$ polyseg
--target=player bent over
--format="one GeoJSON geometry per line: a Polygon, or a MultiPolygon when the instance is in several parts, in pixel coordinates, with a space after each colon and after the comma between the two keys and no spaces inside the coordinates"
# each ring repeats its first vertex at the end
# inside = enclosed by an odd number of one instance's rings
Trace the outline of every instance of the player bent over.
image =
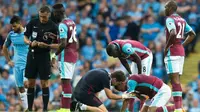
{"type": "MultiPolygon", "coordinates": [[[[111,80],[116,80],[114,88],[120,91],[127,91],[127,93],[131,93],[131,94],[136,96],[137,97],[141,100],[146,100],[140,112],[169,112],[174,111],[175,108],[174,105],[170,106],[165,106],[169,100],[171,96],[171,90],[169,86],[164,83],[163,82],[163,81],[156,77],[152,76],[148,76],[140,74],[135,75],[131,75],[128,79],[129,80],[125,80],[125,75],[122,73],[118,74],[111,74],[111,80]]],[[[125,111],[125,108],[126,110],[128,100],[125,100],[123,103],[122,109],[120,110],[125,111]]]]}
{"type": "MultiPolygon", "coordinates": [[[[118,84],[117,82],[122,82],[120,81],[125,80],[125,77],[121,77],[120,80],[112,79],[112,81],[110,75],[108,72],[103,69],[93,69],[86,73],[80,80],[76,86],[72,96],[73,100],[73,101],[71,104],[70,110],[73,111],[83,110],[87,110],[95,112],[108,112],[108,111],[104,105],[96,95],[96,94],[102,90],[104,90],[106,94],[109,99],[119,100],[122,99],[126,99],[130,98],[129,94],[124,94],[121,96],[114,94],[110,89],[110,85],[114,86],[118,84]]],[[[112,72],[111,75],[123,76],[123,72],[112,72]]]]}
{"type": "Polygon", "coordinates": [[[113,56],[115,58],[119,58],[119,59],[123,65],[127,70],[130,74],[141,74],[141,73],[146,75],[150,75],[151,68],[153,59],[152,52],[146,47],[141,43],[137,41],[131,40],[116,40],[111,42],[110,42],[106,49],[107,53],[109,56],[113,56]],[[128,59],[132,61],[131,70],[126,60],[128,59]]]}
{"type": "MultiPolygon", "coordinates": [[[[107,53],[109,56],[113,56],[115,58],[119,58],[119,59],[123,65],[127,70],[129,73],[130,74],[141,74],[150,75],[151,71],[152,63],[153,59],[152,52],[146,47],[141,43],[137,41],[131,40],[116,40],[111,42],[110,42],[106,49],[107,53]],[[131,68],[131,70],[127,62],[127,59],[132,61],[131,68]]],[[[129,111],[132,111],[134,103],[134,99],[131,99],[130,102],[129,107],[129,111]]],[[[144,102],[141,102],[141,106],[143,103],[144,102]]]]}

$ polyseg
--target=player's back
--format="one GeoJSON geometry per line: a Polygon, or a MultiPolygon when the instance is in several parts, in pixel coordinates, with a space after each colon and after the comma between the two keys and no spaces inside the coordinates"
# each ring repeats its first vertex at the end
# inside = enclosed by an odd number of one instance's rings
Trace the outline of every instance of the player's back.
{"type": "Polygon", "coordinates": [[[162,86],[163,84],[162,80],[161,80],[158,78],[153,76],[149,76],[140,74],[136,75],[131,75],[128,79],[130,80],[128,81],[134,80],[137,84],[136,88],[135,89],[136,91],[140,91],[140,93],[148,95],[150,98],[154,96],[162,86]]]}
{"type": "MultiPolygon", "coordinates": [[[[143,59],[149,56],[150,55],[148,55],[151,51],[141,43],[137,41],[131,40],[116,40],[112,42],[115,43],[115,42],[119,44],[120,48],[122,49],[123,46],[128,43],[131,44],[136,54],[142,59],[143,59]]],[[[129,59],[134,61],[134,58],[133,57],[129,57],[129,59]]]]}
{"type": "Polygon", "coordinates": [[[106,86],[110,86],[110,78],[108,72],[103,69],[95,69],[88,71],[81,79],[78,83],[75,89],[75,92],[78,93],[82,91],[88,92],[89,91],[93,92],[94,93],[95,93],[99,92],[105,88],[105,86],[108,88],[110,88],[106,86]]]}
{"type": "Polygon", "coordinates": [[[11,31],[8,35],[8,39],[9,37],[13,45],[14,49],[14,61],[15,65],[21,65],[25,66],[26,62],[27,55],[28,51],[28,46],[29,45],[25,44],[24,39],[24,32],[20,33],[16,33],[13,31],[11,31]]]}
{"type": "Polygon", "coordinates": [[[65,49],[61,54],[60,58],[63,57],[64,57],[64,61],[66,62],[70,62],[75,63],[77,61],[78,57],[78,41],[76,37],[76,25],[74,21],[68,18],[65,18],[62,22],[61,24],[65,25],[64,26],[63,30],[61,27],[60,31],[61,33],[64,32],[66,33],[67,41],[67,46],[66,44],[65,49]],[[67,29],[64,29],[65,28],[67,29]]]}
{"type": "MultiPolygon", "coordinates": [[[[182,41],[184,38],[185,31],[187,24],[187,23],[182,17],[177,14],[173,14],[167,18],[166,23],[169,27],[173,25],[174,23],[175,25],[175,30],[177,35],[176,36],[176,37],[172,43],[172,45],[170,47],[170,55],[175,56],[184,56],[185,54],[184,49],[182,45],[182,41]]],[[[170,34],[170,33],[167,29],[166,27],[166,42],[168,42],[170,34]]]]}

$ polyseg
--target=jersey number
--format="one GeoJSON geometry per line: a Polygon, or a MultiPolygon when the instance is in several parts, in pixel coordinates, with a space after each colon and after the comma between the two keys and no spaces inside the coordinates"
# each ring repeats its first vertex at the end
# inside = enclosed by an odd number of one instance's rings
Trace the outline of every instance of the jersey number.
{"type": "Polygon", "coordinates": [[[71,25],[69,28],[72,33],[71,32],[71,36],[68,42],[71,43],[75,42],[73,41],[77,42],[76,35],[76,26],[74,26],[74,29],[71,25]]]}
{"type": "Polygon", "coordinates": [[[146,72],[146,67],[144,65],[143,70],[143,72],[146,72]]]}
{"type": "Polygon", "coordinates": [[[179,30],[177,36],[175,37],[180,39],[183,38],[184,31],[185,25],[186,24],[181,24],[181,22],[178,22],[178,24],[179,30]]]}

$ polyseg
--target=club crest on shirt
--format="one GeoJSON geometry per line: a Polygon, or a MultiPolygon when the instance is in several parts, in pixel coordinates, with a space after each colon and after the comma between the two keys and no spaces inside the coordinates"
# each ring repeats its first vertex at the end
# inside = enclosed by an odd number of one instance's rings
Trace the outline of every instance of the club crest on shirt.
{"type": "Polygon", "coordinates": [[[44,40],[47,40],[48,38],[47,34],[46,36],[45,34],[43,37],[44,40]]]}
{"type": "Polygon", "coordinates": [[[32,37],[35,38],[37,37],[37,32],[32,31],[34,32],[32,32],[32,37]]]}
{"type": "Polygon", "coordinates": [[[64,29],[62,28],[59,29],[60,32],[64,32],[64,29]]]}

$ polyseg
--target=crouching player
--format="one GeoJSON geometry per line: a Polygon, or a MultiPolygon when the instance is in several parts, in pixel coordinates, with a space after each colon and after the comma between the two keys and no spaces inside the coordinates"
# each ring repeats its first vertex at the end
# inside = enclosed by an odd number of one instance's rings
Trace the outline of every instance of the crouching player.
{"type": "MultiPolygon", "coordinates": [[[[94,69],[92,70],[91,70],[84,75],[78,83],[72,95],[72,101],[70,109],[71,111],[88,110],[94,112],[108,112],[108,111],[104,105],[97,96],[98,92],[99,92],[102,90],[104,90],[108,98],[111,99],[118,100],[123,99],[127,99],[131,97],[130,94],[122,94],[122,96],[117,95],[111,92],[110,87],[111,85],[115,86],[114,84],[118,85],[117,81],[120,82],[125,80],[125,77],[120,77],[119,79],[121,80],[117,80],[115,79],[111,80],[110,75],[108,72],[103,69],[94,69]]],[[[123,72],[113,72],[112,75],[117,76],[123,76],[123,72]]]]}
{"type": "MultiPolygon", "coordinates": [[[[169,100],[171,96],[171,90],[169,86],[164,83],[163,82],[163,81],[153,76],[148,76],[140,74],[138,75],[132,75],[127,79],[129,80],[125,80],[125,76],[123,73],[120,73],[116,74],[111,74],[111,80],[116,80],[116,82],[112,85],[115,85],[115,89],[119,90],[120,91],[128,91],[126,92],[136,96],[137,97],[141,100],[145,100],[145,102],[140,112],[169,112],[174,111],[175,107],[174,105],[169,106],[165,106],[169,100]]],[[[125,111],[129,101],[128,102],[129,98],[128,100],[124,100],[123,105],[121,110],[124,111],[125,111]]]]}

